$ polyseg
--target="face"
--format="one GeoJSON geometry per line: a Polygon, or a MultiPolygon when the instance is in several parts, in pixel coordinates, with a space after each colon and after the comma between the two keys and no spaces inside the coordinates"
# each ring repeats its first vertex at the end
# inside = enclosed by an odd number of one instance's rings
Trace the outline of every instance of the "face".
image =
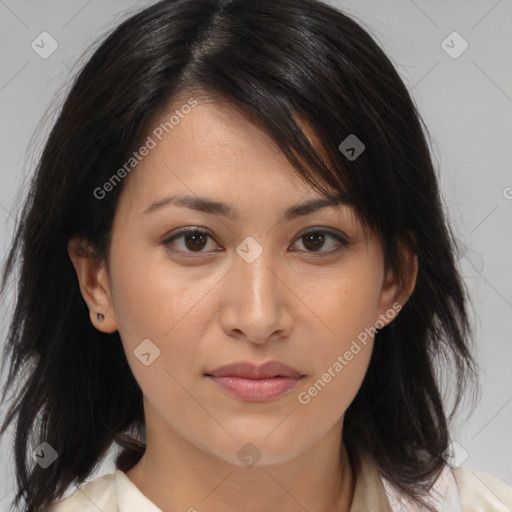
{"type": "MultiPolygon", "coordinates": [[[[88,287],[82,274],[81,287],[96,327],[106,332],[119,331],[131,369],[144,394],[147,432],[163,429],[196,448],[234,464],[241,465],[240,449],[260,451],[263,463],[285,462],[317,444],[334,428],[340,435],[344,413],[359,389],[368,366],[373,345],[374,326],[382,327],[394,319],[404,298],[384,265],[381,247],[376,238],[366,236],[352,208],[347,205],[320,208],[301,215],[285,215],[291,207],[322,197],[298,177],[270,138],[233,109],[200,100],[191,109],[180,109],[187,97],[159,119],[164,123],[177,108],[183,114],[164,137],[149,134],[155,143],[125,180],[113,224],[109,270],[102,266],[96,274],[99,283],[88,287]],[[269,361],[281,362],[295,372],[293,377],[276,376],[287,372],[282,368],[271,368],[267,379],[248,379],[239,368],[220,376],[215,370],[230,363],[248,362],[258,366],[269,361]],[[227,204],[230,209],[210,211],[168,201],[169,196],[189,196],[227,204]],[[96,311],[106,314],[104,322],[97,324],[96,311]]],[[[76,256],[70,253],[80,278],[76,256]]]]}

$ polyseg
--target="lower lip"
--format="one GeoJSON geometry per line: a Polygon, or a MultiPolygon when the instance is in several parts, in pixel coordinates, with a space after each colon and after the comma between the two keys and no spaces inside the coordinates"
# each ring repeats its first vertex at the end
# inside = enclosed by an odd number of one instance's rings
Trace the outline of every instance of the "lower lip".
{"type": "Polygon", "coordinates": [[[232,376],[221,377],[206,376],[213,382],[223,389],[231,393],[246,401],[257,402],[263,402],[271,400],[288,392],[295,387],[301,378],[283,377],[279,377],[255,379],[232,376]]]}

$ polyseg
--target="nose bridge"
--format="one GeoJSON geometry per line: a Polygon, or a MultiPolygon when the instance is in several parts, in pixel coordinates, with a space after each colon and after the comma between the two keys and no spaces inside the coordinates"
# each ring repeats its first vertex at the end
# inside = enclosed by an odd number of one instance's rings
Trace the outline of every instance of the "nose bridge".
{"type": "Polygon", "coordinates": [[[234,288],[228,293],[230,297],[228,308],[231,312],[230,328],[243,332],[246,337],[254,342],[262,342],[278,330],[287,329],[284,325],[283,305],[282,285],[275,274],[277,265],[274,259],[274,252],[269,248],[264,248],[254,237],[247,237],[236,249],[237,254],[234,260],[234,266],[229,286],[234,288]]]}
{"type": "Polygon", "coordinates": [[[270,247],[264,248],[254,237],[247,237],[236,249],[238,258],[235,259],[235,272],[245,287],[246,293],[241,294],[251,303],[251,308],[257,307],[260,310],[266,303],[270,303],[274,298],[276,276],[270,269],[274,266],[272,261],[273,255],[270,247]]]}

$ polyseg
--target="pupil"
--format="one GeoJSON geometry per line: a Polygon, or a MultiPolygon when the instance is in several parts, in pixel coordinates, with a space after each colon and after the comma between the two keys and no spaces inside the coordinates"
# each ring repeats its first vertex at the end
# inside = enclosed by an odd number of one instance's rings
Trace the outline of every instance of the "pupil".
{"type": "Polygon", "coordinates": [[[314,251],[320,249],[323,244],[325,238],[323,234],[321,233],[313,233],[315,234],[310,234],[305,236],[305,242],[304,244],[306,248],[311,249],[314,251]],[[315,245],[314,241],[316,240],[321,242],[321,244],[319,245],[315,245]],[[313,245],[312,247],[308,247],[309,241],[313,241],[313,245]]]}
{"type": "Polygon", "coordinates": [[[203,233],[197,232],[192,232],[194,233],[188,235],[185,237],[188,250],[189,249],[199,249],[199,250],[203,248],[205,244],[205,238],[206,238],[203,233]],[[190,246],[188,242],[191,240],[193,240],[192,244],[190,246]]]}

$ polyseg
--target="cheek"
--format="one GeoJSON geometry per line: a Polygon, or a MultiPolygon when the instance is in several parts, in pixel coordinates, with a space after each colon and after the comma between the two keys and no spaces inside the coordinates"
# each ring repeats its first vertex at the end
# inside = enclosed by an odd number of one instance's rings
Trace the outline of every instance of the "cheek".
{"type": "Polygon", "coordinates": [[[321,359],[325,360],[325,356],[331,356],[333,352],[346,350],[350,345],[351,341],[367,329],[374,326],[377,321],[381,298],[381,286],[383,274],[378,264],[373,264],[372,260],[362,257],[352,262],[341,270],[328,276],[324,276],[321,280],[311,282],[304,294],[304,301],[314,320],[318,325],[318,336],[324,341],[315,344],[321,359]]]}
{"type": "Polygon", "coordinates": [[[302,396],[297,400],[311,410],[327,410],[333,419],[344,412],[355,396],[365,376],[372,353],[375,322],[378,318],[382,277],[381,267],[371,259],[361,258],[346,271],[333,275],[331,279],[309,286],[307,303],[312,311],[317,312],[318,330],[313,342],[303,347],[304,352],[310,354],[314,370],[307,383],[302,396]]]}
{"type": "Polygon", "coordinates": [[[145,395],[156,400],[161,389],[163,403],[179,400],[181,395],[178,383],[184,380],[183,372],[202,374],[199,354],[203,346],[196,340],[203,340],[208,325],[209,313],[205,308],[214,307],[205,300],[219,278],[215,273],[203,271],[182,271],[167,257],[163,248],[137,248],[137,244],[122,243],[120,239],[112,248],[111,259],[114,311],[124,349],[130,366],[145,395]],[[126,252],[129,245],[133,250],[126,252]]]}
{"type": "Polygon", "coordinates": [[[128,336],[147,337],[154,336],[155,338],[167,340],[172,334],[179,323],[186,322],[189,314],[205,295],[214,280],[211,276],[198,276],[197,272],[180,270],[178,266],[169,259],[163,247],[142,246],[141,242],[130,244],[120,239],[113,248],[111,256],[112,279],[114,284],[113,297],[115,315],[120,324],[120,332],[124,331],[128,336]]]}
{"type": "Polygon", "coordinates": [[[313,371],[311,372],[296,398],[302,418],[313,427],[312,432],[319,436],[342,417],[355,397],[366,375],[373,349],[373,331],[369,328],[374,325],[377,300],[374,293],[359,287],[353,289],[345,287],[342,292],[336,295],[338,302],[332,301],[324,310],[324,320],[329,326],[328,334],[317,337],[315,343],[304,348],[305,352],[309,353],[313,371]],[[313,418],[322,418],[321,422],[313,418]]]}

